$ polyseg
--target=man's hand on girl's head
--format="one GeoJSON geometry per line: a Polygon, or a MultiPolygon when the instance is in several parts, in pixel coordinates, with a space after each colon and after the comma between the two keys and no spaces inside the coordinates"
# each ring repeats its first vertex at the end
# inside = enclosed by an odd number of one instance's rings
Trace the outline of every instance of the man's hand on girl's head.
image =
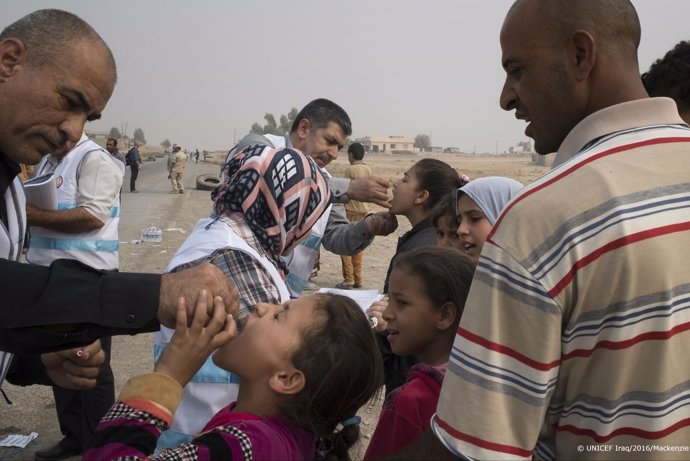
{"type": "Polygon", "coordinates": [[[162,275],[159,294],[159,304],[157,317],[160,323],[169,328],[175,328],[178,298],[185,297],[187,309],[186,313],[188,319],[192,319],[200,290],[205,290],[207,298],[206,303],[209,317],[213,312],[214,306],[213,297],[218,295],[222,298],[226,313],[234,315],[239,311],[239,295],[235,286],[225,276],[221,270],[209,263],[205,263],[185,270],[162,275]]]}

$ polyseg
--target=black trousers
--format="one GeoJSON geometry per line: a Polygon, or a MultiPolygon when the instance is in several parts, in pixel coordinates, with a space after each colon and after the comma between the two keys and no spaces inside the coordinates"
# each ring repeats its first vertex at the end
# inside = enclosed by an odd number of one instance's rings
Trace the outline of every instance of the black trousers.
{"type": "Polygon", "coordinates": [[[130,166],[131,173],[130,182],[130,192],[136,190],[135,185],[138,176],[139,170],[138,165],[136,166],[130,166]]]}
{"type": "Polygon", "coordinates": [[[76,391],[53,386],[53,392],[60,429],[65,439],[65,443],[69,446],[83,450],[87,447],[94,432],[100,420],[114,403],[114,378],[110,365],[111,337],[105,337],[100,339],[106,355],[106,359],[98,374],[96,387],[90,390],[76,391]]]}

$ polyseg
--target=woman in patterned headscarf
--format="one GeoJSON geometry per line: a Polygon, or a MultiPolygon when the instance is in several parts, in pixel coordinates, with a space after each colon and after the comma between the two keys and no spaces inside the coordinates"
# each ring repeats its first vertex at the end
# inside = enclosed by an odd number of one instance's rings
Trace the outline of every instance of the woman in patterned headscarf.
{"type": "Polygon", "coordinates": [[[275,149],[256,145],[236,154],[226,165],[222,175],[226,178],[226,182],[213,192],[214,209],[217,216],[229,215],[234,212],[242,213],[247,224],[259,241],[263,249],[269,253],[277,266],[286,272],[285,265],[279,256],[289,253],[309,231],[327,208],[330,194],[326,181],[317,165],[310,158],[295,150],[287,148],[275,149]]]}
{"type": "MultiPolygon", "coordinates": [[[[258,302],[279,304],[291,298],[284,280],[287,270],[281,256],[289,253],[304,238],[329,205],[330,193],[325,177],[312,159],[296,150],[288,148],[277,149],[257,144],[235,154],[225,167],[224,174],[225,182],[213,192],[214,210],[212,217],[201,219],[168,265],[166,271],[176,271],[208,261],[220,268],[235,285],[239,294],[239,311],[233,316],[240,322],[258,302]]],[[[190,440],[192,434],[198,432],[215,413],[236,399],[240,378],[215,366],[210,358],[184,389],[184,395],[170,429],[164,432],[158,442],[158,449],[173,447],[190,440]]],[[[175,330],[162,327],[154,339],[154,353],[156,360],[175,330]]]]}

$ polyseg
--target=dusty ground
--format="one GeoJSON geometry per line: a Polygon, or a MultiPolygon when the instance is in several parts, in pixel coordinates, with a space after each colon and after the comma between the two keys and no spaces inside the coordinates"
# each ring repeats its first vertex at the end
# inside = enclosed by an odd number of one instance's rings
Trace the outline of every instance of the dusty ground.
{"type": "MultiPolygon", "coordinates": [[[[121,270],[133,272],[161,272],[194,224],[210,207],[208,192],[194,190],[196,175],[217,172],[217,165],[189,164],[184,178],[188,193],[183,196],[168,195],[169,185],[164,177],[163,161],[145,163],[137,187],[142,192],[136,195],[123,192],[122,215],[120,233],[121,248],[120,252],[121,270]],[[149,225],[156,225],[164,229],[163,240],[160,244],[130,244],[131,240],[139,239],[139,229],[149,225]]],[[[14,404],[9,406],[0,400],[0,437],[10,433],[27,434],[35,430],[40,436],[25,449],[0,448],[0,461],[32,460],[34,451],[51,446],[61,439],[57,423],[51,389],[37,385],[27,389],[5,384],[5,390],[14,404]]],[[[454,154],[433,154],[427,155],[446,161],[459,171],[473,178],[496,175],[509,176],[526,183],[540,176],[548,169],[532,164],[529,157],[503,157],[469,156],[454,154]]],[[[152,338],[150,334],[114,338],[112,366],[116,379],[116,393],[130,376],[152,370],[152,338]]],[[[399,227],[391,236],[377,238],[364,254],[364,288],[381,289],[389,262],[394,253],[397,239],[410,228],[406,218],[400,218],[399,227]]],[[[423,155],[402,155],[378,154],[365,157],[374,174],[396,179],[423,155]]],[[[320,272],[314,280],[319,286],[332,287],[342,280],[340,257],[322,250],[320,272]]],[[[354,457],[360,457],[375,426],[380,408],[380,400],[376,400],[361,410],[364,436],[361,447],[354,457]]],[[[334,176],[342,175],[347,162],[346,156],[342,156],[328,168],[334,176]]]]}

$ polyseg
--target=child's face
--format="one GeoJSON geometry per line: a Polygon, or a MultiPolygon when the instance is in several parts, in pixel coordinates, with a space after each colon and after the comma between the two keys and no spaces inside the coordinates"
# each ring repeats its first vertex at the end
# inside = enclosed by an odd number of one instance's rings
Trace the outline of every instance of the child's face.
{"type": "Polygon", "coordinates": [[[421,191],[419,187],[417,178],[414,167],[412,167],[403,174],[403,177],[394,183],[392,192],[393,196],[390,202],[391,208],[390,206],[389,212],[396,215],[406,215],[415,205],[415,201],[418,197],[421,191]]]}
{"type": "Polygon", "coordinates": [[[458,201],[458,220],[460,223],[457,230],[459,237],[461,248],[466,254],[476,260],[478,260],[487,237],[492,227],[492,225],[474,201],[466,194],[460,194],[458,201]]]}
{"type": "MultiPolygon", "coordinates": [[[[391,274],[389,284],[389,303],[382,316],[387,322],[388,339],[393,352],[398,355],[417,355],[423,362],[436,364],[440,352],[443,357],[443,352],[439,350],[439,339],[443,336],[436,325],[441,314],[434,306],[430,298],[426,295],[427,289],[419,277],[403,269],[395,268],[391,274]]],[[[447,361],[447,355],[450,351],[445,351],[445,359],[440,362],[447,361]]]]}
{"type": "Polygon", "coordinates": [[[435,223],[437,234],[437,245],[442,247],[453,248],[463,251],[463,248],[460,242],[457,232],[457,222],[454,216],[453,217],[445,215],[438,218],[435,223]]]}
{"type": "Polygon", "coordinates": [[[217,350],[213,356],[214,363],[224,369],[229,370],[250,381],[269,377],[278,370],[292,367],[292,357],[299,347],[301,338],[307,330],[317,325],[323,318],[314,312],[318,305],[317,297],[313,295],[289,301],[280,305],[264,303],[256,304],[254,313],[250,314],[244,326],[234,339],[217,350]]]}

